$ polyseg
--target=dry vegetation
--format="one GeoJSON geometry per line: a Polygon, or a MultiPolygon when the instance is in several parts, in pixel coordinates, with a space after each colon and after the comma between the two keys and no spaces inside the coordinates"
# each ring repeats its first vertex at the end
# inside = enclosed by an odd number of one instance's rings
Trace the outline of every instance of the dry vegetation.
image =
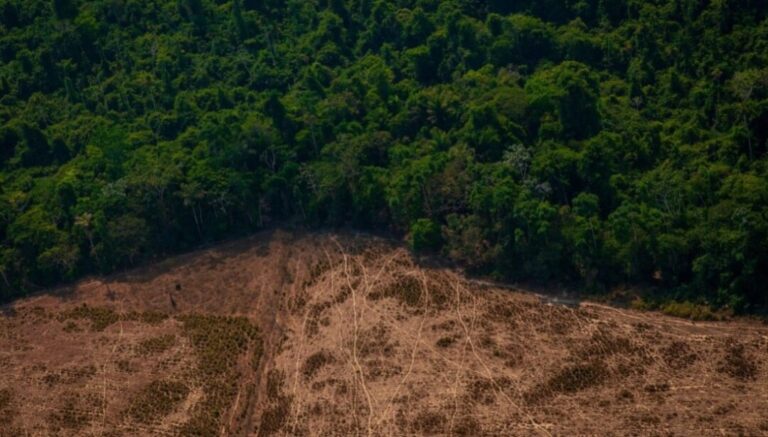
{"type": "Polygon", "coordinates": [[[0,335],[0,435],[398,435],[421,434],[444,435],[765,435],[768,431],[766,366],[768,328],[750,321],[698,322],[586,303],[573,308],[551,304],[537,296],[470,281],[452,271],[420,266],[403,248],[369,237],[313,235],[298,237],[279,232],[193,254],[108,279],[96,279],[4,306],[0,335]]]}
{"type": "Polygon", "coordinates": [[[180,382],[174,381],[153,381],[134,396],[126,412],[131,418],[140,423],[145,424],[150,424],[172,412],[178,405],[182,401],[187,397],[189,390],[187,386],[180,382]]]}
{"type": "Polygon", "coordinates": [[[245,318],[239,317],[201,316],[196,315],[182,317],[183,326],[182,331],[189,339],[196,352],[198,365],[193,374],[193,378],[204,388],[204,400],[195,406],[191,419],[181,428],[184,435],[217,435],[227,412],[231,407],[240,387],[244,376],[241,371],[252,371],[256,368],[261,357],[261,346],[258,329],[245,318]],[[240,369],[239,363],[243,356],[247,357],[245,369],[240,369]]]}

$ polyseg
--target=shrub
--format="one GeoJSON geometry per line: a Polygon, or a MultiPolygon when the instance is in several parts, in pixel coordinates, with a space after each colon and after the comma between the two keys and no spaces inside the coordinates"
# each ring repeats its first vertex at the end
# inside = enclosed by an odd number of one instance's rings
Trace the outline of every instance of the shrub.
{"type": "Polygon", "coordinates": [[[412,250],[417,253],[426,252],[433,252],[439,250],[442,244],[441,232],[438,224],[429,219],[418,219],[411,225],[410,234],[410,242],[412,250]]]}
{"type": "Polygon", "coordinates": [[[717,319],[716,315],[708,305],[697,304],[689,301],[685,301],[681,302],[677,301],[673,301],[666,304],[661,307],[661,311],[665,314],[677,317],[685,318],[693,320],[713,320],[717,319]]]}

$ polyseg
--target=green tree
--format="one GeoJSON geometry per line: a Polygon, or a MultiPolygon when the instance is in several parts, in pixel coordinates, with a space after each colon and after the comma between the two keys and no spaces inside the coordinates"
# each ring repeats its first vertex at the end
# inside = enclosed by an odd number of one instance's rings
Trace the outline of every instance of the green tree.
{"type": "Polygon", "coordinates": [[[410,228],[410,244],[413,251],[421,253],[422,252],[430,252],[438,250],[442,243],[440,227],[437,223],[429,219],[422,218],[415,221],[410,228]]]}

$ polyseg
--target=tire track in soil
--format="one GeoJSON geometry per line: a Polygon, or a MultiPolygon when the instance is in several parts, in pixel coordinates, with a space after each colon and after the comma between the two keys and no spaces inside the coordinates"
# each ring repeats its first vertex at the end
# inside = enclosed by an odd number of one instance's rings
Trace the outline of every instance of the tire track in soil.
{"type": "MultiPolygon", "coordinates": [[[[256,306],[258,308],[256,320],[262,340],[262,350],[259,364],[253,375],[253,383],[256,388],[253,395],[249,397],[245,407],[245,422],[238,428],[242,430],[238,435],[245,436],[259,435],[260,423],[254,423],[260,420],[260,417],[256,417],[257,413],[265,411],[268,405],[267,386],[267,376],[274,367],[274,359],[284,333],[284,323],[281,305],[283,300],[281,293],[288,281],[285,275],[281,275],[278,283],[269,288],[262,288],[256,306]]],[[[281,266],[288,262],[289,255],[281,243],[278,258],[281,266]]]]}

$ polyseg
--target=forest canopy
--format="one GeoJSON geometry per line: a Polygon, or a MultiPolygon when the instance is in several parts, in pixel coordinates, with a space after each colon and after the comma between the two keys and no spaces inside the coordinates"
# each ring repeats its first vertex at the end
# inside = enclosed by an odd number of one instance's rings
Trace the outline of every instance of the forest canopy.
{"type": "Polygon", "coordinates": [[[762,0],[63,0],[0,0],[0,298],[10,298],[94,272],[107,273],[156,256],[286,223],[392,231],[407,237],[415,251],[442,254],[476,272],[502,278],[571,281],[599,291],[621,284],[650,285],[669,295],[747,311],[768,305],[768,1],[762,0]]]}

